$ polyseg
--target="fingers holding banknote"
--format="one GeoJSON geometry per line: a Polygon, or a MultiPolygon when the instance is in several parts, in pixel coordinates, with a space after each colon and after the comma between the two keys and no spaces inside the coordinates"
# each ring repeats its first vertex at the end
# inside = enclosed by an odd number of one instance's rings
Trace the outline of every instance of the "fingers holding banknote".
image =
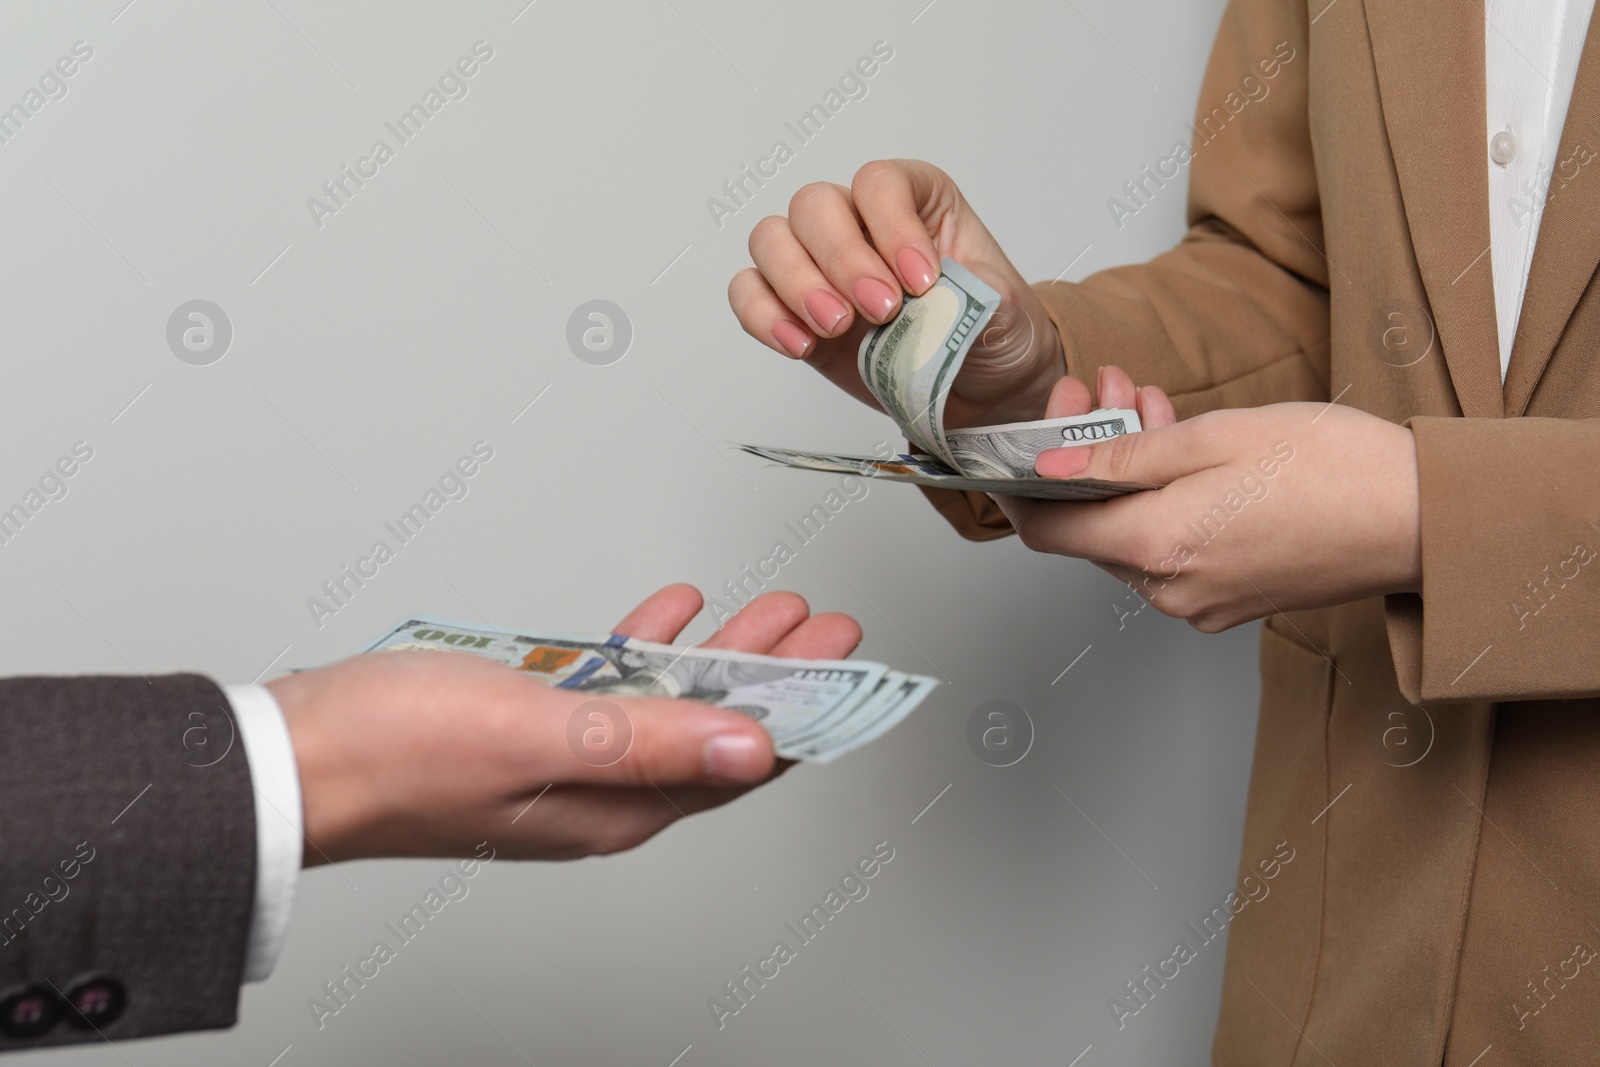
{"type": "MultiPolygon", "coordinates": [[[[402,650],[352,659],[269,682],[289,727],[303,794],[305,865],[376,856],[469,856],[485,840],[506,857],[562,860],[634,847],[684,815],[725,803],[774,774],[772,737],[745,715],[688,700],[587,693],[549,687],[524,673],[473,655],[402,650]],[[597,760],[573,735],[626,733],[616,759],[597,760]]],[[[859,628],[844,615],[811,616],[805,602],[792,594],[767,594],[748,605],[706,645],[756,653],[824,657],[846,656],[860,638],[859,628]]],[[[646,640],[672,640],[700,609],[699,592],[681,584],[662,590],[628,614],[621,626],[646,640]]]]}
{"type": "MultiPolygon", "coordinates": [[[[863,632],[854,619],[841,613],[810,614],[809,604],[800,596],[790,591],[765,592],[732,616],[725,625],[699,646],[794,658],[839,659],[849,655],[859,643],[863,632]]],[[[613,632],[650,641],[672,643],[703,607],[703,598],[695,587],[681,583],[663,588],[640,604],[617,625],[613,632]]]]}
{"type": "MultiPolygon", "coordinates": [[[[810,614],[808,603],[795,592],[775,591],[761,594],[727,620],[719,630],[697,647],[726,649],[757,654],[808,659],[843,659],[861,642],[862,629],[852,617],[839,613],[810,614]]],[[[693,586],[679,583],[656,592],[619,623],[614,632],[651,641],[672,643],[700,610],[704,599],[693,586]]],[[[720,805],[745,792],[749,786],[689,785],[664,788],[665,799],[684,816],[720,805]]],[[[793,766],[793,760],[777,759],[772,767],[774,777],[793,766]]]]}
{"type": "Polygon", "coordinates": [[[940,259],[952,257],[998,290],[1002,304],[967,357],[950,395],[951,425],[972,425],[1035,417],[1063,364],[1059,336],[1045,309],[947,174],[930,164],[910,159],[871,162],[858,171],[849,187],[821,182],[801,188],[790,203],[790,215],[764,218],[751,233],[750,248],[754,266],[735,275],[729,290],[730,303],[747,333],[777,351],[808,362],[845,391],[870,404],[876,403],[862,384],[855,362],[865,332],[895,317],[905,296],[925,294],[938,280],[940,259]]]}
{"type": "Polygon", "coordinates": [[[1301,403],[1213,411],[1173,424],[1169,402],[1145,388],[1147,429],[1096,445],[1047,450],[1036,458],[1037,474],[1050,478],[1091,478],[1151,485],[1157,488],[1096,503],[1077,504],[995,496],[1025,544],[1036,550],[1089,559],[1131,586],[1148,603],[1209,633],[1276,613],[1345,603],[1365,597],[1420,589],[1421,564],[1416,456],[1411,430],[1347,406],[1301,403]]]}
{"type": "Polygon", "coordinates": [[[1097,369],[1091,385],[1071,376],[1060,377],[1053,386],[1046,404],[1045,419],[1051,419],[1086,414],[1097,409],[1133,409],[1138,413],[1144,431],[1176,423],[1176,416],[1169,398],[1158,386],[1137,386],[1127,372],[1116,366],[1103,366],[1097,369]]]}

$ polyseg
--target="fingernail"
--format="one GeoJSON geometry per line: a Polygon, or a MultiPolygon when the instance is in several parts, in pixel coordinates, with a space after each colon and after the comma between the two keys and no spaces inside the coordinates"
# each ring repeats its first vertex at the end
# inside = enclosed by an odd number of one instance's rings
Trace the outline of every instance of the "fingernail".
{"type": "Polygon", "coordinates": [[[847,316],[849,309],[843,302],[826,290],[816,288],[805,296],[803,303],[814,322],[823,334],[832,334],[841,320],[847,316]]]}
{"type": "Polygon", "coordinates": [[[1035,471],[1040,477],[1055,478],[1071,478],[1080,475],[1089,465],[1091,448],[1079,446],[1050,449],[1040,452],[1036,458],[1035,471]]]}
{"type": "Polygon", "coordinates": [[[1103,394],[1103,375],[1105,368],[1104,366],[1097,367],[1095,382],[1095,392],[1094,403],[1098,406],[1103,406],[1102,396],[1103,394]]]}
{"type": "Polygon", "coordinates": [[[796,324],[785,319],[779,319],[773,324],[772,331],[774,339],[794,358],[803,358],[811,345],[813,340],[806,331],[796,324]]]}
{"type": "Polygon", "coordinates": [[[704,769],[708,777],[739,781],[746,781],[760,778],[766,773],[767,765],[759,740],[743,733],[714,736],[706,743],[703,755],[704,769]]]}
{"type": "Polygon", "coordinates": [[[868,316],[878,322],[886,321],[899,303],[900,294],[877,279],[868,277],[858,280],[853,287],[853,294],[857,303],[868,316]]]}
{"type": "Polygon", "coordinates": [[[913,293],[920,294],[933,285],[937,277],[927,260],[915,250],[909,247],[901,250],[896,257],[896,264],[902,278],[913,293]]]}

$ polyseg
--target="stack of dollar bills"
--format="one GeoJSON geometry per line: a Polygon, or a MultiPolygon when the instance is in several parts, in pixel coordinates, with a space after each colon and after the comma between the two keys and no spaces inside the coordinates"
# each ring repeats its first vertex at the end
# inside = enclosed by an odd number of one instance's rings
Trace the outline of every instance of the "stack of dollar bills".
{"type": "Polygon", "coordinates": [[[1040,452],[1050,448],[1090,444],[1143,430],[1135,410],[1104,409],[1077,416],[948,430],[943,423],[947,397],[959,369],[1001,300],[995,291],[955,261],[945,257],[937,284],[920,297],[907,297],[897,318],[873,330],[863,340],[857,364],[864,382],[909,441],[922,451],[885,458],[740,444],[744,451],[789,467],[878,478],[943,488],[1059,500],[1100,500],[1152,487],[1146,485],[1085,479],[1053,479],[1036,477],[1033,463],[1040,452]]]}
{"type": "Polygon", "coordinates": [[[681,697],[719,706],[751,717],[769,732],[779,757],[826,763],[881,736],[909,715],[938,684],[936,679],[899,672],[879,663],[854,660],[804,660],[690,646],[678,648],[618,635],[587,636],[538,632],[510,632],[419,615],[405,621],[362,651],[368,653],[416,650],[467,652],[503,663],[555,687],[603,695],[681,697]]]}

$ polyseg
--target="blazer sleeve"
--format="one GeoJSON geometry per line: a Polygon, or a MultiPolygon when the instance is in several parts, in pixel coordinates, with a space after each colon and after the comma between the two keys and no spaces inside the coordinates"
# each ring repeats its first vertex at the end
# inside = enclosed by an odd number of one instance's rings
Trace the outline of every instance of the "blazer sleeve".
{"type": "MultiPolygon", "coordinates": [[[[1126,369],[1137,383],[1159,385],[1171,396],[1179,419],[1213,409],[1328,398],[1328,265],[1323,256],[1320,202],[1309,129],[1307,15],[1304,6],[1273,0],[1231,0],[1223,16],[1203,82],[1191,144],[1140,173],[1133,195],[1120,195],[1119,226],[1144,202],[1189,173],[1188,232],[1177,247],[1146,263],[1108,269],[1076,283],[1041,283],[1034,286],[1062,337],[1068,373],[1091,382],[1097,366],[1114,363],[1126,369]]],[[[963,536],[984,541],[1011,532],[1006,518],[985,494],[924,489],[926,495],[963,536]]]]}
{"type": "Polygon", "coordinates": [[[17,678],[0,680],[0,1052],[233,1026],[251,924],[256,874],[255,816],[250,773],[221,689],[193,674],[152,677],[17,678]]]}
{"type": "Polygon", "coordinates": [[[1401,691],[1412,703],[1600,697],[1600,528],[1594,502],[1600,499],[1600,420],[1555,418],[1472,419],[1451,417],[1415,417],[1409,421],[1416,443],[1420,500],[1423,592],[1385,597],[1387,631],[1401,691]]]}

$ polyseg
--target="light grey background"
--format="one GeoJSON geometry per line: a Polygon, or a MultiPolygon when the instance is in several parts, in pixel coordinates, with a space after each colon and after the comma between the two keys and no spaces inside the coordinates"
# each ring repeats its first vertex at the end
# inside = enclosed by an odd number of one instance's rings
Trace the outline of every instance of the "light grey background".
{"type": "MultiPolygon", "coordinates": [[[[6,371],[0,397],[0,503],[9,506],[81,438],[95,457],[0,555],[4,673],[198,669],[228,682],[341,658],[414,611],[548,629],[603,630],[654,587],[679,579],[716,591],[824,495],[829,481],[728,454],[726,440],[865,451],[892,426],[742,335],[724,300],[751,226],[809,180],[844,180],[872,157],[925,157],[947,168],[1028,277],[1072,277],[1158,252],[1181,233],[1183,189],[1172,185],[1119,231],[1105,201],[1185,133],[1221,0],[1083,0],[1000,5],[957,0],[752,5],[725,0],[452,5],[115,0],[91,5],[8,5],[0,30],[0,105],[14,102],[78,39],[95,55],[0,153],[0,276],[6,371]],[[305,603],[480,438],[496,457],[415,541],[319,630],[305,603]],[[305,204],[480,39],[495,50],[469,87],[319,230],[305,204]],[[214,300],[233,320],[232,349],[210,367],[181,363],[166,347],[167,316],[191,299],[214,300]],[[636,336],[620,363],[591,367],[566,349],[568,314],[596,297],[626,308],[636,336]],[[895,55],[812,143],[799,147],[784,129],[880,39],[895,55]],[[705,201],[782,137],[797,156],[720,230],[705,201]]],[[[863,655],[950,679],[911,720],[871,747],[828,767],[805,766],[738,804],[677,826],[633,854],[564,865],[492,865],[320,1032],[306,1001],[436,882],[444,861],[353,864],[303,877],[287,948],[270,982],[246,990],[236,1031],[42,1054],[39,1062],[165,1064],[638,1064],[1136,1064],[1204,1062],[1217,1008],[1224,947],[1213,943],[1119,1033],[1106,1003],[1232,888],[1255,717],[1255,627],[1207,638],[1148,609],[1117,624],[1125,590],[1088,564],[959,540],[910,487],[880,484],[846,510],[782,572],[781,584],[864,622],[863,655]],[[879,840],[896,852],[871,887],[719,1033],[706,1004],[879,840]],[[967,716],[992,698],[1027,707],[1038,738],[1021,764],[996,770],[967,750],[967,716]]]]}

